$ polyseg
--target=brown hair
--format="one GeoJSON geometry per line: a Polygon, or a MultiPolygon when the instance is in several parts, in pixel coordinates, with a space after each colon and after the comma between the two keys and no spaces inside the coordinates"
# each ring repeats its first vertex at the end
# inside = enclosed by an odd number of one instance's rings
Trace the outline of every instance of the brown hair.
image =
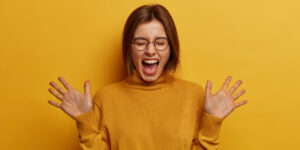
{"type": "Polygon", "coordinates": [[[179,42],[176,27],[174,22],[170,14],[166,8],[161,5],[157,4],[152,4],[154,5],[144,5],[136,9],[131,13],[126,22],[123,33],[122,47],[123,53],[123,59],[125,66],[126,64],[127,73],[131,76],[134,68],[134,65],[131,56],[131,42],[134,36],[134,33],[139,24],[152,21],[152,20],[156,19],[162,23],[164,27],[170,46],[171,53],[168,61],[164,68],[164,72],[165,71],[168,73],[174,74],[176,71],[178,65],[179,67],[179,42]]]}

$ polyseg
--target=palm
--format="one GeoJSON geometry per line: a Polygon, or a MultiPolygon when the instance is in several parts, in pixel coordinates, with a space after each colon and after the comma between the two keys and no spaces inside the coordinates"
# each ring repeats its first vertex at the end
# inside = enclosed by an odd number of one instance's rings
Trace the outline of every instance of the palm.
{"type": "Polygon", "coordinates": [[[49,88],[49,92],[55,96],[57,98],[63,102],[59,104],[50,100],[48,102],[52,105],[61,109],[62,110],[71,117],[74,118],[74,117],[86,112],[90,111],[92,107],[92,100],[89,85],[89,81],[84,82],[84,87],[85,89],[83,94],[75,90],[61,77],[59,77],[60,82],[62,83],[67,90],[67,92],[64,90],[59,86],[53,82],[50,82],[50,85],[55,88],[58,92],[51,88],[49,88]]]}
{"type": "Polygon", "coordinates": [[[248,101],[243,101],[235,103],[234,101],[238,99],[245,91],[244,89],[240,91],[235,95],[233,95],[233,94],[240,85],[242,82],[241,80],[237,81],[228,91],[227,88],[230,82],[231,78],[231,76],[228,76],[222,87],[216,94],[212,95],[211,91],[212,85],[210,81],[208,79],[205,92],[205,111],[216,116],[224,119],[225,118],[236,108],[242,105],[243,105],[248,101]]]}

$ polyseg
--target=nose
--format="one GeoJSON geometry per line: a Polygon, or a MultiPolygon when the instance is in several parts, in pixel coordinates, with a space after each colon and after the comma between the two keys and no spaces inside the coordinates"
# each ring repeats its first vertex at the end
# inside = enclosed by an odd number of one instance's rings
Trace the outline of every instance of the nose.
{"type": "Polygon", "coordinates": [[[156,51],[153,43],[149,43],[148,48],[146,48],[145,53],[150,56],[151,56],[155,55],[156,51]]]}

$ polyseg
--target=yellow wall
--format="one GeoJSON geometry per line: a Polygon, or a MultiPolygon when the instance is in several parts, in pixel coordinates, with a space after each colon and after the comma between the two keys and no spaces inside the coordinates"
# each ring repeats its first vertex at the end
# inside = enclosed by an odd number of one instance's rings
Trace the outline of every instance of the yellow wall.
{"type": "MultiPolygon", "coordinates": [[[[121,33],[126,19],[131,12],[140,5],[159,1],[137,1],[121,0],[115,1],[77,0],[0,0],[0,39],[1,121],[0,126],[1,132],[0,141],[1,149],[60,150],[79,150],[77,142],[77,131],[74,121],[60,110],[51,106],[47,103],[48,99],[55,99],[48,91],[50,80],[58,83],[57,76],[62,75],[76,89],[83,91],[83,81],[90,79],[93,93],[100,88],[124,78],[124,70],[121,64],[121,33]]],[[[160,3],[166,6],[171,13],[177,25],[181,44],[182,78],[204,85],[207,79],[212,80],[214,93],[220,88],[227,75],[233,75],[233,81],[240,79],[244,81],[239,89],[246,88],[246,93],[239,100],[247,99],[248,103],[236,110],[224,121],[221,132],[221,139],[220,150],[266,150],[299,149],[300,121],[299,113],[300,99],[299,93],[300,37],[300,2],[296,0],[229,0],[225,1],[207,0],[167,0],[160,3]]]]}

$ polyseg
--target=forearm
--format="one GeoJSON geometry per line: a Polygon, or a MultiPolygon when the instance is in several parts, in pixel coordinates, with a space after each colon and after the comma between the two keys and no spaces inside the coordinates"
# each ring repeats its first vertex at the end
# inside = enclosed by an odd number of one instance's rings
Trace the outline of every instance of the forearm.
{"type": "Polygon", "coordinates": [[[107,134],[108,134],[107,130],[104,128],[100,128],[101,125],[100,120],[100,111],[99,107],[95,104],[92,111],[85,113],[75,117],[77,127],[79,135],[79,143],[80,147],[84,150],[109,150],[109,142],[107,134]]]}
{"type": "Polygon", "coordinates": [[[196,149],[203,150],[217,150],[220,142],[220,140],[219,136],[221,127],[223,120],[223,119],[207,113],[205,111],[202,116],[200,129],[197,136],[198,140],[197,143],[200,145],[196,147],[198,148],[196,149]]]}

